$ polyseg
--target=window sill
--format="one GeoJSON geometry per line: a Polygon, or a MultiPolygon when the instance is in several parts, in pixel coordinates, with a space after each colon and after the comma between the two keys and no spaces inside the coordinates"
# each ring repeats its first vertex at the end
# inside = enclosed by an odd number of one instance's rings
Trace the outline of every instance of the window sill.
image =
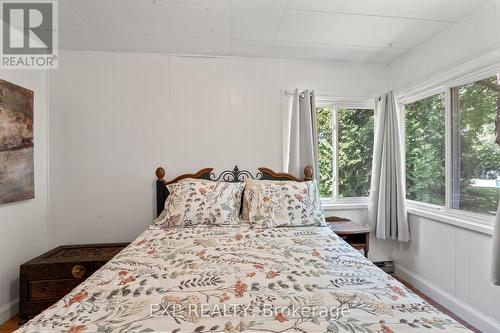
{"type": "Polygon", "coordinates": [[[408,214],[427,218],[452,225],[477,232],[489,235],[493,235],[494,221],[494,217],[492,216],[449,209],[443,207],[412,201],[407,201],[407,206],[408,214]]]}
{"type": "MultiPolygon", "coordinates": [[[[408,200],[407,205],[408,214],[411,215],[423,217],[462,228],[489,235],[493,235],[494,223],[494,216],[460,211],[446,208],[440,206],[408,200]]],[[[352,198],[333,200],[329,198],[322,198],[322,206],[325,211],[338,210],[345,210],[368,209],[369,198],[352,198]]]]}
{"type": "Polygon", "coordinates": [[[332,210],[339,210],[346,209],[344,210],[364,209],[368,209],[368,203],[369,199],[361,197],[362,198],[351,198],[339,199],[335,200],[328,198],[321,198],[322,206],[325,211],[332,210]]]}

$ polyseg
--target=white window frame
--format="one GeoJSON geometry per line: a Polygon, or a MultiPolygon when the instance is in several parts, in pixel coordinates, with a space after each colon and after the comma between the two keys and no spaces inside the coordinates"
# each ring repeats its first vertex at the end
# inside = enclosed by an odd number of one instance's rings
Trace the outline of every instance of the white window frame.
{"type": "Polygon", "coordinates": [[[333,170],[333,180],[332,197],[321,197],[324,209],[332,208],[341,209],[351,209],[366,208],[370,197],[353,197],[343,198],[338,196],[339,192],[339,185],[338,181],[339,177],[338,162],[339,153],[338,152],[339,147],[338,142],[338,114],[337,110],[340,108],[365,109],[375,110],[375,99],[357,98],[345,98],[326,96],[316,96],[316,108],[323,107],[330,107],[332,111],[332,126],[333,170]]]}
{"type": "Polygon", "coordinates": [[[435,209],[448,207],[448,186],[450,183],[451,169],[449,165],[451,160],[447,156],[451,154],[449,147],[451,147],[451,137],[447,134],[451,132],[451,124],[449,120],[451,119],[451,109],[449,106],[449,101],[450,95],[447,91],[451,89],[439,88],[430,90],[405,98],[398,99],[400,113],[400,117],[402,124],[402,136],[403,158],[405,167],[404,170],[405,190],[406,188],[406,113],[406,105],[435,95],[444,93],[445,113],[445,206],[443,206],[432,204],[414,200],[406,199],[407,203],[421,207],[426,207],[435,209]]]}
{"type": "Polygon", "coordinates": [[[428,89],[422,89],[421,86],[413,91],[408,90],[398,95],[397,99],[400,107],[403,132],[404,148],[405,147],[406,137],[404,132],[405,126],[405,105],[440,93],[445,93],[445,205],[441,206],[407,199],[409,213],[433,219],[479,232],[492,235],[495,217],[488,214],[467,211],[452,208],[452,184],[453,180],[452,173],[452,100],[452,88],[478,81],[496,74],[500,72],[500,64],[493,66],[488,66],[487,68],[469,73],[460,77],[448,80],[441,84],[434,83],[429,85],[428,89]]]}

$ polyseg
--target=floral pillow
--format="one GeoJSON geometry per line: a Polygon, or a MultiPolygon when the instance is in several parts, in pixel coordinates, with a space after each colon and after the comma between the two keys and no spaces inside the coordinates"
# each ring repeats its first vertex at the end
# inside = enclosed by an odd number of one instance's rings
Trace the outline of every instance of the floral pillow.
{"type": "Polygon", "coordinates": [[[275,183],[263,182],[254,185],[248,188],[245,195],[248,197],[249,207],[249,217],[251,225],[256,227],[267,228],[286,226],[326,226],[325,220],[321,205],[319,191],[315,180],[303,182],[283,181],[275,183]]]}
{"type": "Polygon", "coordinates": [[[251,187],[264,183],[281,183],[284,181],[276,180],[264,180],[246,179],[245,182],[245,188],[244,192],[243,197],[242,207],[240,216],[241,220],[249,220],[249,207],[248,196],[247,194],[251,187]]]}
{"type": "Polygon", "coordinates": [[[201,181],[197,180],[177,183],[168,185],[169,195],[165,203],[165,209],[155,221],[155,226],[167,227],[178,226],[183,227],[196,225],[237,224],[244,183],[237,183],[206,181],[201,181]]]}

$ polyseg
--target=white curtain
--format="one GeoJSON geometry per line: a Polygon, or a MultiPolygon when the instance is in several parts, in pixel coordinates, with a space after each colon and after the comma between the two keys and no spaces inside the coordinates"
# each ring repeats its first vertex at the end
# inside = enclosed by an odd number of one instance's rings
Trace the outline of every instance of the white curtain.
{"type": "Polygon", "coordinates": [[[500,285],[500,201],[497,211],[494,228],[493,243],[493,252],[492,259],[493,257],[492,270],[492,282],[496,285],[500,285]]]}
{"type": "Polygon", "coordinates": [[[285,171],[299,177],[303,176],[303,170],[305,166],[312,166],[315,177],[318,177],[318,143],[316,133],[316,112],[314,91],[306,90],[302,92],[295,88],[292,104],[288,114],[289,124],[289,130],[284,132],[289,137],[285,138],[286,146],[284,166],[285,171]]]}
{"type": "Polygon", "coordinates": [[[403,242],[410,241],[410,235],[406,208],[403,149],[400,116],[394,94],[392,91],[376,100],[375,117],[375,131],[370,199],[369,208],[369,217],[371,224],[375,229],[375,236],[380,239],[394,239],[403,242]]]}

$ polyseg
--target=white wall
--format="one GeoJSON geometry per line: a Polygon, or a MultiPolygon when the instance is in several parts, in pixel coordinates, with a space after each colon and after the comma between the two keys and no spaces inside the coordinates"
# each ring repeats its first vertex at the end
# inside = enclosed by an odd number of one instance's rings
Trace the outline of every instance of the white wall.
{"type": "Polygon", "coordinates": [[[422,217],[410,215],[409,221],[412,233],[412,241],[407,244],[399,244],[393,251],[397,275],[402,277],[455,313],[477,327],[483,332],[500,332],[500,287],[492,284],[490,280],[491,266],[492,237],[490,236],[422,217]]]}
{"type": "MultiPolygon", "coordinates": [[[[397,273],[443,304],[485,332],[500,332],[500,287],[492,285],[489,280],[491,260],[491,236],[421,217],[410,215],[412,238],[410,244],[397,246],[392,254],[396,262],[397,273]]],[[[454,25],[448,30],[425,43],[397,60],[390,66],[391,84],[397,90],[404,90],[414,85],[437,78],[445,80],[457,74],[458,69],[462,72],[483,68],[500,61],[500,58],[487,56],[500,51],[500,0],[495,0],[454,25]]]]}
{"type": "MultiPolygon", "coordinates": [[[[432,78],[444,72],[453,70],[468,61],[473,61],[478,57],[492,51],[497,51],[500,46],[500,0],[493,0],[462,20],[453,25],[449,29],[429,40],[417,48],[399,58],[390,65],[391,86],[397,89],[405,88],[425,79],[432,78]]],[[[484,63],[483,67],[489,64],[484,63]]]]}
{"type": "Polygon", "coordinates": [[[0,323],[8,319],[17,312],[18,293],[19,287],[19,266],[24,262],[48,250],[47,217],[47,121],[48,116],[47,105],[47,73],[43,70],[11,70],[7,71],[3,70],[0,73],[0,78],[34,91],[34,155],[35,199],[9,204],[0,205],[0,323]]]}
{"type": "Polygon", "coordinates": [[[59,70],[50,72],[50,103],[51,109],[49,142],[50,152],[50,245],[133,240],[150,223],[154,214],[154,169],[160,165],[166,168],[168,178],[204,167],[211,166],[218,170],[231,168],[235,165],[252,170],[264,166],[281,169],[281,99],[285,89],[313,87],[318,94],[345,97],[365,97],[384,92],[387,87],[387,67],[378,65],[361,65],[269,59],[180,57],[149,54],[126,54],[95,52],[60,52],[59,70]]]}
{"type": "MultiPolygon", "coordinates": [[[[90,52],[60,52],[60,70],[51,71],[49,81],[51,116],[48,148],[45,143],[47,134],[46,73],[33,71],[0,72],[2,78],[35,90],[35,180],[36,200],[0,206],[0,251],[6,255],[0,256],[0,322],[7,317],[17,297],[19,264],[51,247],[61,244],[120,241],[131,240],[149,224],[154,214],[153,171],[159,164],[167,168],[167,178],[208,165],[224,170],[236,163],[241,167],[252,169],[262,165],[279,169],[281,152],[280,98],[284,89],[314,88],[318,94],[366,97],[386,91],[389,86],[399,89],[436,75],[488,51],[497,49],[500,44],[500,0],[495,0],[450,29],[397,60],[390,67],[390,86],[385,66],[357,65],[267,59],[174,57],[146,54],[125,54],[90,52]],[[47,150],[49,155],[50,187],[47,181],[47,150]],[[49,186],[50,202],[46,201],[49,186]]],[[[400,273],[451,306],[458,304],[458,312],[472,305],[472,318],[489,332],[500,318],[499,288],[488,283],[491,237],[428,219],[410,216],[414,238],[409,245],[401,245],[393,251],[400,273]]],[[[326,212],[360,221],[366,220],[366,209],[326,212]]],[[[372,245],[372,258],[383,259],[390,256],[389,242],[372,245]]]]}

